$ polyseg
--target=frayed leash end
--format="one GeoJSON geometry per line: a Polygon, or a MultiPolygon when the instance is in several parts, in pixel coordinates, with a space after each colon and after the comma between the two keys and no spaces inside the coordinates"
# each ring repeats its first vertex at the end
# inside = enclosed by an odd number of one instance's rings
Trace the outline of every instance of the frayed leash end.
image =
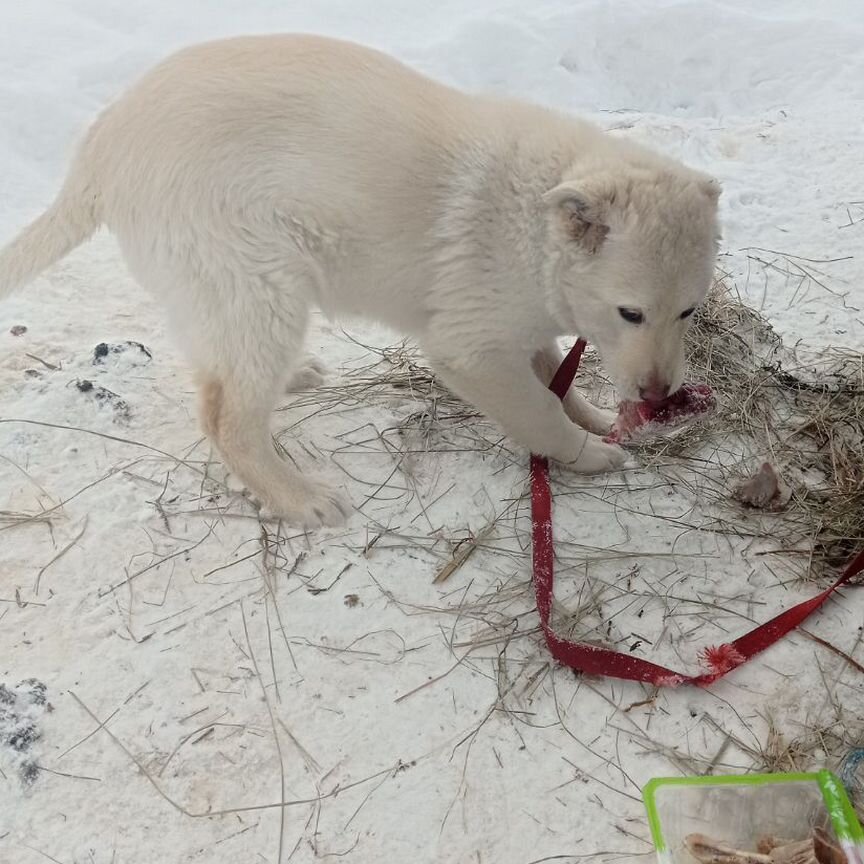
{"type": "Polygon", "coordinates": [[[710,672],[719,676],[727,673],[744,663],[747,658],[731,644],[725,643],[720,645],[707,647],[700,652],[699,657],[700,662],[708,668],[710,672]]]}

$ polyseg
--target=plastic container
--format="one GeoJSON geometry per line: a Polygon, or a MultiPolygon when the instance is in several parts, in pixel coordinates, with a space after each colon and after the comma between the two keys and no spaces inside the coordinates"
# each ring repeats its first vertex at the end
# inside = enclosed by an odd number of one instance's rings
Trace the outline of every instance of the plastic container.
{"type": "MultiPolygon", "coordinates": [[[[685,841],[689,835],[700,834],[738,850],[755,853],[751,861],[741,860],[741,864],[773,863],[766,853],[766,837],[784,841],[807,841],[818,830],[845,853],[848,864],[864,864],[864,834],[841,782],[827,770],[815,773],[655,778],[642,790],[659,864],[698,864],[699,859],[692,854],[685,841]]],[[[735,864],[736,859],[722,856],[724,864],[735,864]]]]}

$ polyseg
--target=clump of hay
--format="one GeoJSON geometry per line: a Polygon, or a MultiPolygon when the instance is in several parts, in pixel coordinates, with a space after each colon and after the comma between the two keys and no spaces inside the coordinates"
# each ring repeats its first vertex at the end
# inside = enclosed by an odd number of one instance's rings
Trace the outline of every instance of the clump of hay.
{"type": "MultiPolygon", "coordinates": [[[[709,383],[717,398],[717,409],[708,419],[635,448],[645,464],[681,485],[690,487],[701,504],[712,507],[720,525],[732,532],[745,524],[751,536],[755,525],[781,549],[801,556],[806,576],[822,576],[845,564],[864,543],[864,354],[834,347],[811,357],[787,347],[769,323],[728,288],[723,280],[718,280],[695,318],[687,336],[690,379],[709,383]],[[792,492],[778,512],[748,510],[732,498],[736,486],[757,472],[764,461],[769,463],[792,492]]],[[[587,353],[582,383],[602,403],[614,398],[609,382],[602,376],[596,355],[587,353]]]]}
{"type": "Polygon", "coordinates": [[[739,465],[730,466],[740,477],[757,469],[762,460],[772,463],[791,487],[791,499],[775,521],[776,527],[786,526],[784,545],[807,548],[813,571],[844,565],[864,543],[864,355],[845,349],[832,349],[806,359],[787,347],[761,315],[740,301],[722,282],[718,282],[696,318],[688,336],[692,377],[708,382],[718,395],[718,412],[701,434],[715,437],[722,432],[737,439],[742,457],[739,465]]]}
{"type": "Polygon", "coordinates": [[[406,340],[384,348],[365,345],[345,335],[365,352],[363,363],[342,370],[339,381],[293,397],[287,407],[293,410],[301,408],[302,417],[284,429],[282,433],[293,430],[307,419],[318,414],[372,408],[396,413],[400,418],[394,426],[383,429],[381,433],[398,450],[488,450],[497,443],[484,436],[496,434],[493,426],[443,385],[432,370],[423,363],[418,349],[406,340]],[[411,409],[408,415],[403,412],[407,404],[411,409]]]}
{"type": "MultiPolygon", "coordinates": [[[[864,543],[864,354],[836,347],[809,357],[786,346],[770,324],[719,279],[695,317],[687,337],[691,380],[708,382],[717,396],[717,409],[708,419],[637,448],[646,466],[689,488],[707,513],[712,510],[722,531],[772,538],[779,550],[798,556],[805,577],[819,577],[845,564],[864,543]],[[757,471],[763,462],[769,462],[792,493],[778,512],[748,510],[731,495],[736,485],[757,471]]],[[[364,406],[387,407],[402,415],[407,403],[411,409],[394,427],[383,431],[397,449],[487,451],[504,443],[493,425],[479,419],[476,411],[448,391],[422,361],[417,350],[404,342],[382,350],[361,346],[375,355],[375,361],[348,370],[338,387],[324,388],[292,402],[292,407],[315,406],[315,412],[364,406]]],[[[576,383],[601,404],[612,404],[614,393],[589,345],[576,383]]]]}

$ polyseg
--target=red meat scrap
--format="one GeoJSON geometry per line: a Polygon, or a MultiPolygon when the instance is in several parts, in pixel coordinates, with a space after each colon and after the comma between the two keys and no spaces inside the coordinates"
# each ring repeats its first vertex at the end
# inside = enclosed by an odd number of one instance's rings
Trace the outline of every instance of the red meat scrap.
{"type": "Polygon", "coordinates": [[[790,500],[791,490],[783,480],[773,465],[766,461],[752,476],[738,485],[733,492],[733,497],[746,506],[757,509],[770,510],[779,510],[790,500]]]}
{"type": "Polygon", "coordinates": [[[660,402],[635,401],[624,401],[619,406],[619,412],[611,432],[603,439],[608,443],[620,444],[649,437],[654,434],[661,434],[665,431],[691,421],[713,409],[715,405],[715,399],[711,388],[704,384],[685,384],[681,389],[660,402]]]}

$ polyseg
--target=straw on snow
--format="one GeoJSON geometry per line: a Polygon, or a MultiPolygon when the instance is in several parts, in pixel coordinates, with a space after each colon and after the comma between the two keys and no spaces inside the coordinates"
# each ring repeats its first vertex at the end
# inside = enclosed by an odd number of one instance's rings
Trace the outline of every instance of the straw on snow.
{"type": "MultiPolygon", "coordinates": [[[[697,491],[702,504],[711,504],[720,530],[752,535],[755,514],[763,533],[800,560],[802,577],[821,576],[845,563],[864,542],[864,354],[836,347],[809,358],[786,346],[770,324],[719,280],[695,317],[688,335],[690,378],[710,384],[717,397],[718,409],[706,420],[636,448],[644,464],[661,474],[674,471],[676,482],[697,491]],[[756,471],[764,460],[770,462],[791,488],[791,500],[777,513],[746,511],[730,494],[735,485],[756,471]]],[[[404,342],[385,350],[372,349],[379,359],[371,365],[349,371],[346,380],[294,400],[291,407],[312,409],[308,413],[393,404],[394,399],[410,398],[418,405],[396,428],[383,431],[394,451],[455,450],[489,450],[508,446],[490,423],[478,422],[478,413],[449,392],[422,362],[418,352],[404,342]]],[[[576,384],[607,404],[615,397],[594,353],[588,350],[576,384]]],[[[352,449],[368,443],[351,436],[352,449]]]]}
{"type": "Polygon", "coordinates": [[[806,358],[789,348],[758,313],[741,302],[720,281],[699,314],[690,333],[691,366],[695,377],[704,378],[719,395],[719,411],[701,433],[704,438],[727,435],[738,438],[742,460],[725,467],[729,479],[755,470],[761,460],[772,462],[792,489],[791,499],[784,510],[771,519],[770,533],[788,549],[807,550],[811,573],[844,565],[864,542],[864,354],[836,348],[806,358]]]}
{"type": "MultiPolygon", "coordinates": [[[[719,280],[694,320],[688,336],[690,379],[708,383],[716,393],[718,409],[705,420],[640,447],[638,453],[647,468],[689,490],[702,515],[702,525],[730,536],[768,537],[801,578],[830,577],[864,542],[864,357],[855,351],[834,348],[812,357],[785,346],[770,324],[719,280]],[[764,460],[771,463],[791,489],[791,497],[777,513],[747,510],[731,495],[736,484],[754,472],[764,460]]],[[[531,693],[546,677],[550,668],[542,648],[530,598],[530,583],[522,580],[529,552],[515,526],[503,524],[525,512],[526,501],[501,502],[494,535],[464,538],[472,550],[481,544],[486,553],[499,551],[522,561],[518,571],[486,588],[455,590],[442,606],[405,609],[408,614],[441,614],[469,626],[466,634],[449,627],[448,645],[458,665],[496,653],[501,710],[509,710],[504,696],[531,693]],[[507,651],[526,639],[537,643],[539,652],[507,651]]],[[[444,388],[413,348],[404,343],[378,352],[375,363],[348,371],[341,385],[304,396],[291,407],[335,412],[365,406],[396,408],[403,419],[384,433],[396,451],[464,449],[486,450],[509,446],[493,426],[444,388]]],[[[741,755],[756,770],[791,770],[810,766],[819,750],[836,762],[857,741],[862,726],[843,713],[833,684],[823,675],[829,711],[818,721],[803,723],[798,734],[780,733],[769,714],[753,725],[767,728],[765,740],[744,722],[745,738],[717,727],[723,742],[713,758],[691,754],[682,771],[740,770],[741,755]],[[724,755],[730,745],[739,756],[724,755]]],[[[556,629],[563,635],[603,644],[610,615],[601,608],[614,586],[586,578],[590,563],[609,559],[610,552],[568,543],[565,533],[557,542],[559,568],[586,568],[584,587],[569,611],[555,606],[556,629]]],[[[576,384],[602,404],[611,405],[615,396],[595,354],[589,350],[576,384]]],[[[449,576],[468,558],[457,542],[451,559],[434,569],[449,576]]],[[[419,530],[400,534],[400,542],[427,546],[432,539],[419,530]]],[[[686,761],[685,755],[645,736],[645,747],[686,761]]],[[[822,646],[843,657],[847,668],[861,668],[857,661],[823,640],[822,646]]],[[[626,482],[610,481],[619,502],[625,501],[629,491],[626,482]]],[[[590,497],[600,494],[587,483],[569,489],[590,497]]],[[[649,692],[648,699],[615,711],[624,718],[629,709],[656,699],[649,692]]],[[[624,719],[628,733],[637,741],[641,729],[624,719]]],[[[351,448],[365,443],[351,434],[351,448]]],[[[559,477],[559,494],[568,491],[559,477]]],[[[511,456],[524,464],[524,453],[511,456]]]]}

